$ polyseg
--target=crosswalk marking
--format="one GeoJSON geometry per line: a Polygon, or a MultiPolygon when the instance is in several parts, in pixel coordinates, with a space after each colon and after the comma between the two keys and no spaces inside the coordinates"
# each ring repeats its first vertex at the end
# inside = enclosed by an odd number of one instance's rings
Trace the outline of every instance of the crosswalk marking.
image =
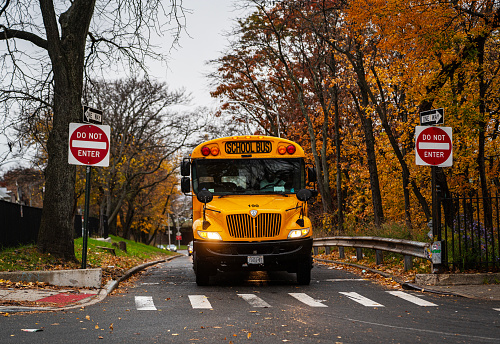
{"type": "Polygon", "coordinates": [[[493,310],[498,311],[500,312],[500,308],[493,308],[493,310]]]}
{"type": "Polygon", "coordinates": [[[154,305],[153,300],[151,296],[135,296],[135,301],[136,309],[139,310],[157,310],[155,306],[154,305]]]}
{"type": "Polygon", "coordinates": [[[329,307],[320,302],[324,301],[322,300],[317,300],[304,293],[289,293],[289,295],[302,302],[312,307],[329,307]]]}
{"type": "Polygon", "coordinates": [[[338,292],[341,294],[345,295],[350,298],[350,299],[363,305],[369,307],[384,307],[384,305],[380,304],[361,295],[355,292],[338,292]]]}
{"type": "MultiPolygon", "coordinates": [[[[388,293],[399,298],[412,303],[418,306],[427,307],[437,307],[438,305],[408,293],[401,291],[385,291],[388,293]]],[[[362,295],[355,292],[339,292],[339,294],[346,295],[349,299],[368,307],[385,307],[385,306],[362,295]]],[[[287,293],[292,297],[301,302],[311,307],[329,307],[323,303],[326,300],[321,300],[315,299],[305,293],[287,293]]],[[[191,305],[193,309],[213,309],[213,308],[206,295],[188,295],[191,305]]],[[[260,308],[271,308],[272,306],[255,294],[238,294],[237,295],[253,307],[260,308]]],[[[154,304],[152,296],[135,296],[135,304],[137,310],[157,310],[154,304]]],[[[494,311],[500,311],[500,308],[493,308],[494,311]]]]}
{"type": "Polygon", "coordinates": [[[430,306],[439,306],[436,304],[432,303],[410,294],[400,291],[387,291],[387,293],[388,293],[415,304],[421,306],[425,307],[430,306]]]}
{"type": "Polygon", "coordinates": [[[255,307],[265,308],[269,308],[272,306],[260,298],[253,294],[239,294],[237,295],[246,301],[252,306],[255,307]]]}
{"type": "Polygon", "coordinates": [[[212,309],[212,307],[210,303],[205,295],[188,295],[189,298],[193,309],[212,309]]]}

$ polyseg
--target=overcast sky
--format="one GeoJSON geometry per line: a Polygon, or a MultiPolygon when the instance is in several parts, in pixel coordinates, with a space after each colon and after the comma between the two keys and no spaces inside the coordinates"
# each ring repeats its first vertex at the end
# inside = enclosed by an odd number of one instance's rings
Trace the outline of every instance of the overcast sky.
{"type": "Polygon", "coordinates": [[[172,51],[168,68],[165,68],[165,79],[171,89],[183,87],[193,95],[193,105],[203,106],[213,104],[209,92],[208,79],[204,76],[215,69],[205,64],[207,61],[220,57],[228,43],[225,33],[230,32],[236,18],[242,17],[242,11],[234,9],[239,0],[183,0],[183,7],[189,9],[191,13],[186,13],[187,27],[187,33],[183,33],[180,40],[180,45],[176,51],[172,51]]]}

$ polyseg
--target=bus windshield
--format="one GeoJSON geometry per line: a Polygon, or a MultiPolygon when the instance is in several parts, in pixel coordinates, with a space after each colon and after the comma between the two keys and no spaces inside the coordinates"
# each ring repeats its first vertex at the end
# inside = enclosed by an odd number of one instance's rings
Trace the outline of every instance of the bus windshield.
{"type": "Polygon", "coordinates": [[[287,193],[295,193],[302,188],[304,188],[305,183],[304,162],[302,158],[274,158],[272,159],[200,159],[193,161],[193,188],[195,193],[205,189],[216,195],[241,194],[253,195],[258,194],[287,193]]]}

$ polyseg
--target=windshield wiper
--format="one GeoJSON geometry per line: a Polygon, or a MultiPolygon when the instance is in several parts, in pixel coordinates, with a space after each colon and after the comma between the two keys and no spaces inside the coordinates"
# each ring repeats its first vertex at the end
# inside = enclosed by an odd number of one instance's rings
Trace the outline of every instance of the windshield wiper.
{"type": "Polygon", "coordinates": [[[284,192],[270,191],[263,193],[265,195],[279,195],[283,196],[288,197],[290,196],[284,192]]]}

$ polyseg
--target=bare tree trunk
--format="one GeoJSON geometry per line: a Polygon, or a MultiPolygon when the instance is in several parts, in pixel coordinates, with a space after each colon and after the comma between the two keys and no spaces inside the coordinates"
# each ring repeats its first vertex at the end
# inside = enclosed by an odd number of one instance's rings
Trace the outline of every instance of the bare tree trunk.
{"type": "Polygon", "coordinates": [[[486,112],[486,107],[485,100],[487,88],[488,87],[484,79],[484,52],[486,40],[484,36],[483,39],[479,40],[477,48],[478,52],[478,65],[479,87],[479,115],[481,118],[479,122],[479,131],[477,160],[480,179],[480,184],[481,188],[485,222],[485,227],[489,229],[493,228],[492,207],[486,174],[485,155],[486,127],[486,122],[485,118],[486,112]]]}
{"type": "Polygon", "coordinates": [[[82,109],[81,101],[82,97],[84,56],[86,37],[96,0],[75,0],[67,11],[60,16],[61,34],[59,34],[54,7],[51,0],[40,0],[40,6],[47,36],[48,52],[52,63],[54,79],[54,105],[53,128],[49,135],[47,146],[49,160],[45,171],[46,181],[46,191],[38,240],[38,251],[43,252],[49,252],[54,255],[69,260],[76,260],[74,249],[73,235],[74,231],[74,206],[75,198],[74,189],[76,174],[76,167],[67,162],[69,122],[79,121],[82,109]]]}
{"type": "Polygon", "coordinates": [[[336,157],[336,183],[337,203],[337,207],[338,217],[337,224],[338,234],[341,235],[343,234],[343,229],[344,217],[343,208],[342,185],[341,157],[340,150],[341,146],[340,137],[340,123],[339,119],[340,115],[339,113],[338,94],[338,90],[336,85],[334,90],[335,120],[335,135],[336,157]]]}

